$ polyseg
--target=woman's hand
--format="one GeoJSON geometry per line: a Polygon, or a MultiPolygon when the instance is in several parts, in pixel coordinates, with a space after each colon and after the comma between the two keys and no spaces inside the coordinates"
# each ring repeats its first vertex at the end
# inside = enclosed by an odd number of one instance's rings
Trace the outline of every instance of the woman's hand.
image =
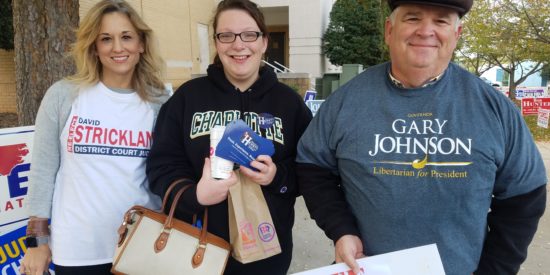
{"type": "Polygon", "coordinates": [[[257,159],[251,162],[250,165],[258,170],[257,172],[253,170],[243,166],[240,167],[240,172],[251,180],[263,186],[266,186],[270,184],[275,176],[277,169],[276,165],[273,162],[270,156],[266,155],[259,155],[257,159]]]}
{"type": "Polygon", "coordinates": [[[231,172],[231,176],[227,179],[214,179],[211,175],[211,160],[208,158],[206,158],[204,163],[202,176],[198,183],[196,191],[197,199],[200,204],[205,206],[212,205],[219,203],[227,199],[229,188],[237,183],[237,178],[234,172],[231,172]]]}
{"type": "Polygon", "coordinates": [[[50,248],[48,244],[42,244],[37,247],[33,248],[28,248],[22,260],[20,268],[20,273],[27,275],[42,275],[46,272],[51,261],[51,252],[50,248]]]}

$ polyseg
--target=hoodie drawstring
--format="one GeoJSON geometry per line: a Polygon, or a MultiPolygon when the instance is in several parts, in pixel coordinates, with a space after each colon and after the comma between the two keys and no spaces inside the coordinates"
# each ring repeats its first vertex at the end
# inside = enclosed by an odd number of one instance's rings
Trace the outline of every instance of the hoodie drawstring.
{"type": "Polygon", "coordinates": [[[237,87],[236,90],[239,94],[240,102],[240,109],[239,107],[240,115],[240,119],[241,119],[246,122],[247,120],[245,116],[245,111],[247,116],[249,115],[248,112],[250,109],[250,97],[251,89],[245,90],[247,91],[241,92],[237,87]]]}

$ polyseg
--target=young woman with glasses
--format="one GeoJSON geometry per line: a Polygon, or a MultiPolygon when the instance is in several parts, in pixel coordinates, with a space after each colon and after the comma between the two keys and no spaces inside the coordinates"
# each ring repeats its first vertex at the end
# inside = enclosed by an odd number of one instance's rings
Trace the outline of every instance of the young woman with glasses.
{"type": "Polygon", "coordinates": [[[276,153],[271,157],[262,155],[250,164],[259,171],[240,167],[240,173],[260,185],[269,208],[282,250],[280,254],[255,262],[243,264],[230,257],[224,274],[286,274],[292,258],[292,228],[294,221],[294,205],[297,192],[295,178],[295,160],[297,142],[311,119],[311,114],[298,93],[278,81],[276,75],[271,69],[261,66],[261,59],[267,48],[268,33],[263,16],[256,4],[247,0],[226,0],[219,3],[213,20],[214,38],[217,54],[213,64],[208,67],[207,76],[191,80],[180,87],[160,111],[153,137],[154,143],[147,162],[147,173],[153,192],[163,196],[170,183],[182,178],[194,180],[198,183],[187,190],[180,201],[176,217],[191,222],[194,213],[200,215],[205,206],[209,208],[208,231],[229,241],[228,214],[227,198],[229,187],[235,184],[237,180],[234,172],[229,179],[217,180],[211,176],[209,154],[210,148],[209,135],[212,128],[217,125],[225,125],[238,118],[245,121],[260,135],[273,141],[276,153]]]}

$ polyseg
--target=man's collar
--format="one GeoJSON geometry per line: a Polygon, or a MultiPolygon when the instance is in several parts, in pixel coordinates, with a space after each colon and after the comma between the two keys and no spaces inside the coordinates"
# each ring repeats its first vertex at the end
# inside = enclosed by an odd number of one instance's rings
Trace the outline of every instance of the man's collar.
{"type": "MultiPolygon", "coordinates": [[[[394,85],[400,88],[407,89],[411,89],[413,88],[408,88],[403,85],[402,82],[395,78],[392,74],[391,69],[387,71],[390,79],[394,85]]],[[[439,80],[441,79],[444,73],[444,72],[439,75],[427,81],[422,85],[419,87],[414,87],[417,88],[423,88],[434,84],[439,80]]]]}

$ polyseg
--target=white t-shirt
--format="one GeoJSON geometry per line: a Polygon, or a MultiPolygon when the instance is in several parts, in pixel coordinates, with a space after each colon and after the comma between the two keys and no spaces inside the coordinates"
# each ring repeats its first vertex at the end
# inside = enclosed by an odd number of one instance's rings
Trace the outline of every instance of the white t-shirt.
{"type": "Polygon", "coordinates": [[[81,91],[73,103],[70,115],[60,137],[61,151],[61,165],[57,174],[54,193],[51,225],[52,229],[51,246],[54,264],[65,266],[78,266],[103,264],[112,262],[113,253],[118,239],[117,230],[122,221],[124,213],[132,206],[138,204],[155,209],[159,208],[159,198],[149,192],[145,171],[145,161],[151,145],[151,132],[154,122],[154,112],[149,103],[142,101],[136,93],[120,93],[112,91],[101,82],[92,87],[81,91]]]}

